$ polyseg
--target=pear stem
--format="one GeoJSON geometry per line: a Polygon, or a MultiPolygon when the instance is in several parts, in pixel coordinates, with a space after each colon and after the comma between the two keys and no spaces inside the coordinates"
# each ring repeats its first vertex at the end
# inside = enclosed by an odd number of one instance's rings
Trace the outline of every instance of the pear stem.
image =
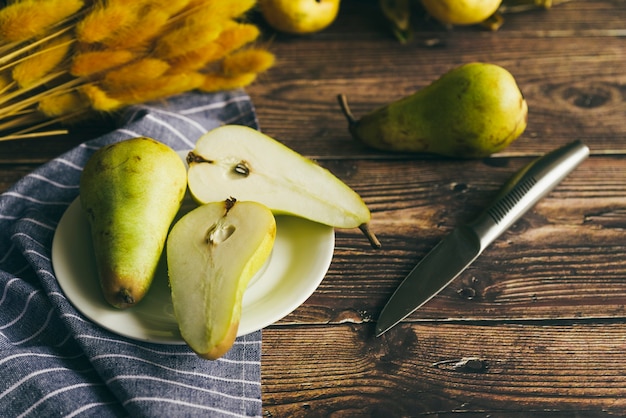
{"type": "Polygon", "coordinates": [[[382,245],[374,233],[370,230],[369,226],[370,225],[366,223],[359,225],[359,228],[368,240],[373,248],[378,249],[382,247],[382,245]]]}
{"type": "Polygon", "coordinates": [[[357,120],[352,113],[348,104],[347,97],[343,94],[339,94],[337,97],[339,104],[344,115],[348,121],[351,126],[356,124],[357,120]]]}

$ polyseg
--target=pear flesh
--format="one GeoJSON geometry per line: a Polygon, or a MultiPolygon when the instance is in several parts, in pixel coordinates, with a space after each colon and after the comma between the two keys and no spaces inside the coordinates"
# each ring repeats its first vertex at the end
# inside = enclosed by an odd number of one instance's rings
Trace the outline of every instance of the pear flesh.
{"type": "Polygon", "coordinates": [[[201,203],[220,201],[232,196],[239,200],[253,200],[268,206],[274,213],[294,215],[337,228],[362,228],[374,246],[377,240],[366,227],[371,217],[369,209],[358,194],[329,171],[270,137],[249,127],[234,125],[225,125],[208,132],[198,139],[195,149],[189,153],[187,160],[189,166],[188,175],[189,190],[194,198],[201,203]]]}
{"type": "Polygon", "coordinates": [[[186,189],[186,168],[182,160],[172,148],[151,138],[139,137],[111,144],[96,151],[86,164],[80,178],[80,202],[89,222],[98,274],[104,297],[112,306],[122,309],[135,305],[144,297],[151,284],[166,241],[167,234],[173,220],[181,205],[186,189]]]}
{"type": "Polygon", "coordinates": [[[350,112],[343,96],[339,97],[353,137],[374,148],[390,151],[431,153],[445,156],[463,158],[482,158],[505,149],[526,130],[528,109],[527,104],[512,74],[498,65],[475,62],[454,68],[426,87],[412,94],[378,109],[356,120],[350,112]]]}
{"type": "Polygon", "coordinates": [[[232,346],[237,335],[241,314],[243,294],[250,280],[260,269],[271,254],[276,234],[275,218],[268,208],[258,202],[229,200],[210,203],[195,208],[176,222],[167,240],[167,263],[174,311],[182,337],[193,351],[203,358],[216,359],[224,355],[232,346]]]}

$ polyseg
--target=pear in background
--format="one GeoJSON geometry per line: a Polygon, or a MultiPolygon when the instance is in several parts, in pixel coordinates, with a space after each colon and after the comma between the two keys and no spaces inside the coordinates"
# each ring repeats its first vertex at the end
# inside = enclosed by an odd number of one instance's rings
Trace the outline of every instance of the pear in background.
{"type": "Polygon", "coordinates": [[[480,23],[486,20],[496,12],[503,0],[422,0],[422,4],[427,12],[433,17],[442,23],[453,25],[471,25],[480,23]]]}
{"type": "Polygon", "coordinates": [[[269,209],[259,202],[229,200],[205,204],[193,209],[176,222],[167,240],[167,263],[174,311],[182,337],[194,352],[203,358],[216,359],[224,355],[232,346],[237,335],[241,314],[243,294],[250,280],[260,269],[271,254],[276,234],[275,218],[269,209]]]}
{"type": "Polygon", "coordinates": [[[179,209],[186,190],[186,168],[182,160],[175,151],[166,145],[150,138],[140,137],[112,144],[99,149],[90,158],[84,168],[80,181],[80,197],[81,205],[89,220],[99,278],[105,299],[113,306],[123,309],[137,304],[148,291],[164,247],[168,231],[175,216],[179,209]]]}
{"type": "Polygon", "coordinates": [[[329,26],[336,20],[340,6],[340,0],[258,0],[258,7],[263,17],[268,24],[275,29],[282,32],[299,35],[309,34],[321,31],[329,26]]]}
{"type": "Polygon", "coordinates": [[[188,185],[193,198],[202,203],[222,201],[232,196],[239,200],[250,200],[259,202],[270,208],[273,212],[294,215],[337,228],[360,228],[375,247],[381,246],[367,226],[371,216],[367,206],[358,194],[329,171],[270,137],[248,127],[235,125],[225,125],[208,132],[198,139],[195,149],[188,154],[188,185]]]}
{"type": "Polygon", "coordinates": [[[380,108],[356,120],[349,110],[344,95],[339,96],[340,103],[349,122],[349,130],[355,138],[372,147],[383,150],[406,152],[422,152],[462,158],[481,158],[504,149],[525,131],[527,123],[527,104],[513,76],[505,69],[497,65],[485,63],[470,63],[452,69],[428,86],[411,95],[380,108]]]}

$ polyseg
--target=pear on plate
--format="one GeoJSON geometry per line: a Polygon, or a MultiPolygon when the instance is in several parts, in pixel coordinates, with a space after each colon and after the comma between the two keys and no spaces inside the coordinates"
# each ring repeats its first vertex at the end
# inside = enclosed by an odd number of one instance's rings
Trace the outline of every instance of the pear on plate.
{"type": "Polygon", "coordinates": [[[388,151],[429,153],[459,158],[482,158],[506,148],[525,131],[527,124],[528,106],[512,74],[501,66],[489,63],[473,62],[454,68],[429,85],[412,94],[374,110],[357,120],[349,110],[345,96],[339,95],[340,104],[349,123],[349,129],[353,137],[374,148],[388,151]]]}
{"type": "Polygon", "coordinates": [[[187,155],[189,191],[196,200],[202,203],[222,201],[232,196],[239,200],[250,200],[259,202],[270,208],[274,213],[294,215],[337,228],[360,228],[375,248],[381,245],[368,227],[371,216],[369,209],[359,195],[331,172],[272,138],[252,128],[236,125],[225,125],[210,131],[199,138],[194,149],[187,155]]]}
{"type": "Polygon", "coordinates": [[[180,207],[187,188],[186,167],[178,154],[168,146],[151,138],[139,137],[104,146],[95,152],[86,163],[80,179],[80,202],[89,222],[98,274],[104,297],[112,306],[122,309],[133,306],[143,298],[151,284],[166,241],[167,233],[180,207]]]}
{"type": "Polygon", "coordinates": [[[243,295],[250,280],[260,269],[271,254],[276,234],[275,218],[269,208],[257,202],[228,199],[221,202],[207,203],[192,210],[175,223],[167,240],[166,251],[169,277],[174,311],[182,337],[192,350],[203,358],[216,359],[222,356],[232,347],[237,335],[241,313],[243,295]]]}

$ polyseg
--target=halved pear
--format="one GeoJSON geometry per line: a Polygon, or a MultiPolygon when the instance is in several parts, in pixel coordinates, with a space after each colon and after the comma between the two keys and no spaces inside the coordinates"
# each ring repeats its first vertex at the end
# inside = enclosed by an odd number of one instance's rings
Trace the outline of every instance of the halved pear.
{"type": "Polygon", "coordinates": [[[271,253],[276,235],[276,221],[270,209],[257,202],[228,200],[198,206],[175,223],[167,240],[167,264],[174,311],[182,337],[192,350],[203,358],[216,359],[222,356],[232,347],[237,335],[241,313],[243,295],[250,280],[262,267],[271,253]]]}
{"type": "Polygon", "coordinates": [[[224,125],[205,134],[198,139],[194,150],[188,154],[188,186],[193,198],[202,203],[222,201],[232,195],[240,200],[257,201],[269,207],[274,213],[295,215],[337,228],[360,228],[376,248],[381,245],[367,227],[371,217],[370,211],[360,196],[352,189],[329,171],[270,137],[249,127],[234,125],[224,125]]]}

